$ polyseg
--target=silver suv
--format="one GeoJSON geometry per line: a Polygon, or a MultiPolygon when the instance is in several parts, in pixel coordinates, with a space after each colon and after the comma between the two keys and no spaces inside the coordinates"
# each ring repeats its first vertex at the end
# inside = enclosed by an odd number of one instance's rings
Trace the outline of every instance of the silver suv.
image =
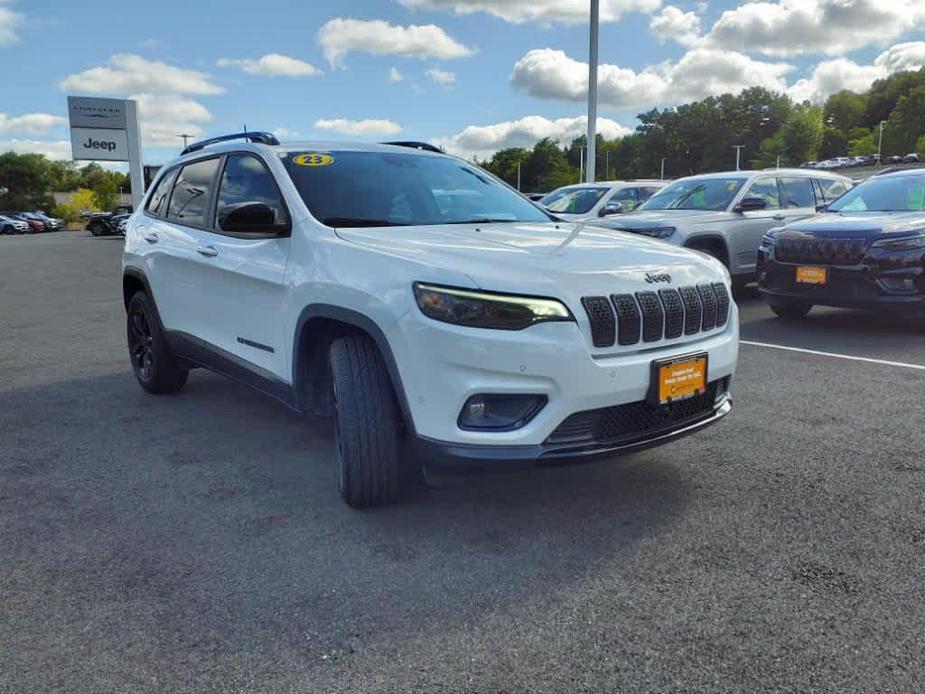
{"type": "Polygon", "coordinates": [[[725,172],[700,175],[679,179],[659,191],[633,213],[594,222],[596,226],[623,230],[661,239],[677,245],[702,251],[719,259],[727,266],[735,284],[744,284],[755,279],[757,253],[763,236],[770,228],[792,222],[815,214],[818,208],[831,202],[852,187],[852,179],[832,173],[794,169],[725,172]]]}
{"type": "Polygon", "coordinates": [[[590,220],[612,215],[623,214],[631,212],[665,186],[665,182],[656,180],[639,180],[635,181],[613,181],[563,186],[540,198],[539,203],[561,220],[573,222],[590,220]]]}

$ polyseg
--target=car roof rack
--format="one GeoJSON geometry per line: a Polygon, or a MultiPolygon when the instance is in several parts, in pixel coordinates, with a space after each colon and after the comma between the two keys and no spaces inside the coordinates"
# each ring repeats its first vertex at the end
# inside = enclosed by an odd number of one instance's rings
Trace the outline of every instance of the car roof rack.
{"type": "Polygon", "coordinates": [[[434,145],[425,142],[413,141],[392,141],[380,143],[386,145],[397,146],[417,149],[437,153],[443,153],[442,150],[434,145]]]}
{"type": "Polygon", "coordinates": [[[218,143],[240,139],[245,139],[251,142],[269,145],[280,145],[279,141],[272,133],[255,131],[246,131],[242,132],[219,136],[195,142],[182,149],[181,156],[197,151],[201,150],[206,147],[218,143]]]}

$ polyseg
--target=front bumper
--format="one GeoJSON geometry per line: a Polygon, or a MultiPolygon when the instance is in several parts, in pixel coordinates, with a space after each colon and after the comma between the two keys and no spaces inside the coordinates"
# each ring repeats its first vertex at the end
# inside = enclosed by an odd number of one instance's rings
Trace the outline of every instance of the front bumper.
{"type": "Polygon", "coordinates": [[[732,410],[732,398],[727,392],[717,401],[712,409],[671,426],[655,429],[631,438],[612,441],[596,441],[585,443],[557,443],[548,441],[538,445],[504,446],[462,444],[417,437],[413,444],[415,453],[430,471],[460,474],[515,470],[538,466],[585,462],[601,458],[628,454],[669,443],[702,430],[717,422],[732,410]]]}
{"type": "Polygon", "coordinates": [[[795,281],[797,264],[780,262],[766,257],[759,259],[759,291],[772,303],[804,302],[809,304],[845,308],[884,310],[918,313],[925,310],[925,275],[918,255],[910,259],[885,259],[869,258],[860,264],[845,266],[819,265],[827,268],[828,279],[825,285],[806,284],[795,281]],[[888,282],[908,279],[915,289],[904,291],[891,291],[888,282]]]}

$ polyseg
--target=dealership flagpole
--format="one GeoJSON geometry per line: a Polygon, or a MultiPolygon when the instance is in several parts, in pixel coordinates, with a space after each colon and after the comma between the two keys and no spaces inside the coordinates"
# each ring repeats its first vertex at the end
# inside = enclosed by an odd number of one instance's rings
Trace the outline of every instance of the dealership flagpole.
{"type": "Polygon", "coordinates": [[[587,141],[588,154],[587,159],[587,164],[585,168],[585,182],[595,182],[596,156],[596,122],[598,81],[597,77],[598,69],[598,38],[599,16],[599,0],[590,0],[590,27],[588,103],[587,141]]]}

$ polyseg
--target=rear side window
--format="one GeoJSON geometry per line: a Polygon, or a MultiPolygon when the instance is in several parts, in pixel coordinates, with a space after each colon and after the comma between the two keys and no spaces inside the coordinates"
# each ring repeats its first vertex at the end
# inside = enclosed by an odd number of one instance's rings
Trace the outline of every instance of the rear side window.
{"type": "Polygon", "coordinates": [[[156,187],[149,197],[145,210],[149,213],[156,216],[163,216],[166,210],[167,201],[169,197],[170,190],[178,170],[174,169],[165,173],[160,179],[156,187]]]}
{"type": "Polygon", "coordinates": [[[848,190],[848,185],[841,180],[833,179],[818,179],[826,202],[830,202],[839,197],[848,190]]]}
{"type": "Polygon", "coordinates": [[[780,180],[782,204],[783,208],[810,208],[815,206],[815,198],[811,179],[800,177],[782,177],[780,180]]]}
{"type": "Polygon", "coordinates": [[[265,203],[275,212],[274,224],[287,224],[288,216],[280,192],[272,175],[261,161],[252,155],[234,154],[227,157],[219,189],[217,206],[219,227],[221,227],[223,216],[222,212],[225,208],[250,203],[265,203]]]}
{"type": "Polygon", "coordinates": [[[661,189],[660,187],[638,187],[638,197],[640,204],[646,201],[661,189]]]}
{"type": "Polygon", "coordinates": [[[182,224],[198,226],[205,226],[207,219],[212,189],[219,159],[213,158],[195,162],[184,166],[177,177],[170,200],[167,218],[182,224]]]}

